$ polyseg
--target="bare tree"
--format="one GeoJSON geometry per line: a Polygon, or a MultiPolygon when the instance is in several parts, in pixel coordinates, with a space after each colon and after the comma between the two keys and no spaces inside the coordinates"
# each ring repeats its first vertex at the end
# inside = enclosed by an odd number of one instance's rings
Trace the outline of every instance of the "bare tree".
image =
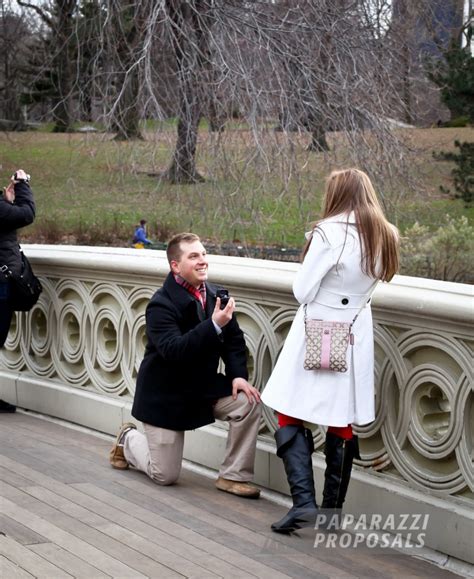
{"type": "Polygon", "coordinates": [[[175,183],[194,183],[202,181],[203,177],[197,171],[195,162],[198,128],[199,121],[202,113],[204,88],[203,82],[209,69],[210,45],[210,38],[214,21],[212,4],[206,0],[196,0],[192,2],[183,2],[179,0],[166,0],[166,11],[169,21],[169,32],[176,60],[177,77],[179,89],[177,140],[172,162],[164,177],[175,183]]]}
{"type": "Polygon", "coordinates": [[[18,4],[35,12],[49,29],[52,41],[52,65],[55,72],[56,90],[52,111],[55,121],[54,132],[70,132],[73,127],[73,84],[76,79],[74,72],[74,46],[73,39],[75,11],[77,7],[77,0],[53,0],[40,6],[21,0],[17,0],[18,4]]]}
{"type": "Polygon", "coordinates": [[[143,139],[139,124],[143,114],[140,107],[141,82],[140,77],[144,53],[147,48],[145,31],[147,24],[147,16],[151,8],[150,3],[145,0],[133,2],[129,0],[108,0],[106,5],[107,19],[104,38],[105,48],[110,69],[109,74],[110,81],[106,83],[106,89],[109,95],[112,105],[106,116],[112,131],[116,133],[116,140],[143,139]]]}
{"type": "Polygon", "coordinates": [[[24,129],[24,120],[22,114],[20,100],[23,87],[22,80],[26,57],[25,42],[30,33],[30,29],[21,15],[14,12],[10,2],[2,2],[0,8],[0,114],[4,119],[2,123],[4,129],[19,130],[24,129]]]}
{"type": "Polygon", "coordinates": [[[76,28],[77,50],[77,81],[75,85],[75,93],[77,97],[80,118],[90,122],[94,120],[94,102],[99,94],[104,92],[101,85],[105,82],[103,72],[106,62],[106,54],[102,49],[102,33],[107,13],[101,0],[82,0],[79,5],[76,28]]]}

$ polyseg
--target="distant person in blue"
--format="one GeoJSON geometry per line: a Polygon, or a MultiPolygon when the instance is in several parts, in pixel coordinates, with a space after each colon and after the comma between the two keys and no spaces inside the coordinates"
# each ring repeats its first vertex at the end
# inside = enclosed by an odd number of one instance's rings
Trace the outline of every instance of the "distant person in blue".
{"type": "Polygon", "coordinates": [[[137,244],[144,247],[151,244],[153,242],[147,238],[146,227],[146,220],[141,219],[139,226],[135,230],[133,239],[133,243],[136,247],[137,244]]]}

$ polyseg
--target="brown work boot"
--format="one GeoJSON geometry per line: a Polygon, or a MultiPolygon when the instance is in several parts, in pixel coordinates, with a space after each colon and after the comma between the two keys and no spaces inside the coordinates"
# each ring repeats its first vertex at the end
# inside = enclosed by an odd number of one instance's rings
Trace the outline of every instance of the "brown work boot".
{"type": "Polygon", "coordinates": [[[218,476],[216,483],[216,488],[222,491],[226,492],[242,497],[256,499],[260,496],[260,490],[254,485],[248,482],[239,481],[235,481],[219,477],[218,476]]]}
{"type": "Polygon", "coordinates": [[[125,436],[129,431],[137,428],[135,424],[131,423],[124,423],[121,427],[116,438],[116,440],[109,454],[109,460],[112,467],[117,469],[124,470],[129,468],[129,465],[125,458],[123,448],[123,441],[125,436]]]}

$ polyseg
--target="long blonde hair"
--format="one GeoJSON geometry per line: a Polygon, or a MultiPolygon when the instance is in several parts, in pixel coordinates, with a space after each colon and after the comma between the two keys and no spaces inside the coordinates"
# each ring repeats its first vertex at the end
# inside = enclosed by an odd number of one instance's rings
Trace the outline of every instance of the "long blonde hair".
{"type": "MultiPolygon", "coordinates": [[[[385,216],[369,177],[361,170],[350,168],[350,169],[334,171],[327,177],[322,215],[323,219],[354,211],[358,233],[362,248],[362,258],[361,267],[365,274],[383,281],[390,281],[399,268],[399,238],[396,228],[389,223],[385,216]]],[[[309,246],[310,240],[302,253],[305,255],[309,246]]]]}

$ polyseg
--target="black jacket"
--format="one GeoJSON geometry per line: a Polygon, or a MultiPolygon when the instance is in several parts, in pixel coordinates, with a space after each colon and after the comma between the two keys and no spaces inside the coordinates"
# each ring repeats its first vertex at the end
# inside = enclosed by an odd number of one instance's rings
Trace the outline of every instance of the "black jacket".
{"type": "Polygon", "coordinates": [[[222,334],[218,336],[211,318],[215,305],[216,287],[206,283],[207,291],[206,313],[195,298],[184,288],[177,283],[170,272],[161,288],[155,294],[146,309],[146,332],[148,340],[144,357],[138,375],[132,414],[138,420],[159,427],[175,430],[189,430],[214,422],[212,405],[217,399],[232,394],[232,380],[237,377],[248,378],[244,337],[234,317],[223,329],[222,334]],[[217,372],[220,358],[225,363],[225,375],[217,372]]]}
{"type": "Polygon", "coordinates": [[[7,265],[15,273],[19,273],[21,266],[20,252],[16,230],[32,223],[35,216],[35,204],[33,200],[32,192],[28,184],[24,182],[15,183],[15,200],[13,204],[6,201],[2,195],[0,198],[0,267],[7,265]]]}

